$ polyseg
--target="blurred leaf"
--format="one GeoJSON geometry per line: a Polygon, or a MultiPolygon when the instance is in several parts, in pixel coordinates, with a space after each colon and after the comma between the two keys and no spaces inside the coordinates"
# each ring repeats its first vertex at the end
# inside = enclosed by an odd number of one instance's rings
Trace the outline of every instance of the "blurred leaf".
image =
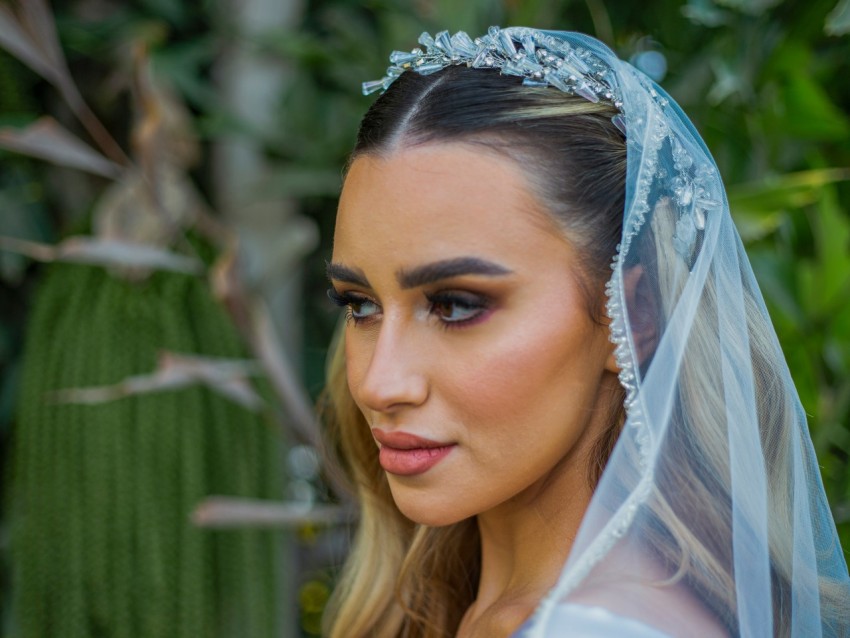
{"type": "Polygon", "coordinates": [[[189,274],[201,274],[204,269],[203,263],[194,258],[174,253],[146,244],[106,239],[99,239],[83,236],[71,237],[54,246],[0,236],[0,250],[7,250],[26,255],[39,261],[51,262],[56,261],[149,270],[150,269],[171,271],[189,274]]]}
{"type": "Polygon", "coordinates": [[[256,191],[259,197],[263,198],[274,197],[285,197],[300,198],[314,196],[338,197],[342,183],[342,169],[318,168],[311,168],[293,164],[275,167],[270,174],[256,185],[256,191]]]}
{"type": "Polygon", "coordinates": [[[731,21],[728,12],[718,8],[711,0],[689,0],[686,5],[681,8],[682,15],[696,24],[702,25],[711,28],[721,26],[731,21]]]}
{"type": "Polygon", "coordinates": [[[200,384],[249,410],[256,411],[263,407],[264,402],[247,381],[247,377],[258,374],[259,368],[255,361],[227,359],[163,352],[159,356],[157,370],[153,374],[128,377],[115,385],[83,388],[71,388],[58,390],[52,394],[51,399],[58,403],[99,404],[130,396],[180,389],[200,384]]]}
{"type": "Polygon", "coordinates": [[[719,104],[734,95],[738,94],[745,95],[749,89],[747,83],[741,72],[741,68],[737,65],[732,65],[719,58],[713,58],[711,61],[711,66],[714,76],[714,82],[708,94],[707,98],[711,104],[719,104]]]}
{"type": "Polygon", "coordinates": [[[21,374],[19,361],[13,360],[11,361],[3,361],[5,369],[3,374],[0,377],[0,437],[7,436],[5,429],[8,424],[12,421],[18,396],[21,374]]]}
{"type": "Polygon", "coordinates": [[[819,195],[823,187],[842,181],[850,180],[850,167],[816,169],[783,174],[778,176],[771,176],[760,181],[736,185],[728,189],[729,203],[749,209],[772,210],[786,208],[789,203],[796,207],[794,197],[801,193],[807,199],[819,195]]]}
{"type": "Polygon", "coordinates": [[[49,116],[45,116],[23,129],[15,129],[8,127],[0,128],[0,147],[28,155],[60,165],[78,169],[109,178],[115,179],[123,172],[122,167],[100,154],[49,116]]]}
{"type": "Polygon", "coordinates": [[[827,34],[834,36],[838,36],[850,33],[850,0],[840,0],[827,17],[824,29],[827,34]]]}
{"type": "Polygon", "coordinates": [[[218,37],[209,34],[205,37],[199,37],[188,42],[157,48],[150,54],[156,77],[166,80],[174,87],[192,104],[205,109],[222,109],[221,96],[206,77],[206,70],[221,53],[222,46],[218,37]]]}
{"type": "Polygon", "coordinates": [[[833,192],[826,191],[821,199],[812,223],[815,231],[816,255],[811,273],[812,280],[804,283],[804,291],[809,293],[808,306],[813,313],[832,316],[835,307],[843,307],[850,292],[850,219],[841,211],[833,192]]]}
{"type": "Polygon", "coordinates": [[[189,14],[186,3],[179,0],[141,0],[142,4],[148,8],[154,14],[163,17],[176,26],[180,26],[186,24],[189,18],[189,14]]]}
{"type": "Polygon", "coordinates": [[[56,34],[51,12],[43,0],[24,0],[16,3],[17,13],[6,3],[0,4],[0,45],[14,55],[47,80],[57,86],[71,82],[56,34]]]}
{"type": "Polygon", "coordinates": [[[336,506],[315,506],[309,503],[295,502],[274,502],[223,496],[212,496],[203,500],[192,513],[192,521],[197,526],[216,529],[240,527],[261,528],[277,528],[311,524],[332,524],[351,520],[352,514],[342,507],[336,506]]]}
{"type": "Polygon", "coordinates": [[[0,4],[0,45],[6,48],[57,88],[72,111],[98,145],[113,162],[125,163],[127,159],[123,151],[87,105],[69,72],[66,60],[58,39],[53,15],[46,0],[21,0],[14,3],[18,10],[13,11],[7,3],[0,4]]]}
{"type": "Polygon", "coordinates": [[[839,108],[835,106],[823,88],[808,74],[798,71],[788,77],[783,87],[782,104],[786,114],[784,125],[788,133],[808,139],[830,141],[846,138],[850,129],[847,117],[839,108]]]}
{"type": "MultiPolygon", "coordinates": [[[[492,16],[492,3],[487,0],[467,0],[460,2],[453,0],[436,0],[435,7],[435,12],[442,24],[451,26],[451,31],[461,30],[471,32],[483,31],[483,24],[491,22],[492,16]]],[[[449,28],[444,26],[439,29],[449,28]]]]}
{"type": "Polygon", "coordinates": [[[716,4],[734,9],[750,15],[759,15],[772,8],[780,4],[783,0],[715,0],[716,4]]]}
{"type": "Polygon", "coordinates": [[[786,255],[779,254],[774,250],[763,249],[750,251],[749,256],[760,287],[768,303],[773,306],[779,311],[778,315],[772,314],[773,321],[777,324],[777,331],[781,328],[799,330],[803,329],[806,322],[806,317],[795,295],[797,270],[792,260],[786,255]]]}
{"type": "MultiPolygon", "coordinates": [[[[27,171],[19,170],[13,166],[9,166],[4,176],[0,176],[0,234],[30,241],[45,242],[51,240],[50,222],[42,202],[41,184],[35,180],[27,171]]],[[[20,283],[29,261],[25,256],[4,251],[0,253],[0,278],[11,284],[20,283]]]]}
{"type": "Polygon", "coordinates": [[[142,41],[153,44],[164,41],[167,37],[168,27],[164,22],[155,18],[139,15],[138,11],[122,4],[113,3],[87,11],[82,8],[69,14],[62,10],[56,17],[57,27],[61,35],[61,42],[69,57],[73,59],[75,54],[94,59],[104,59],[104,55],[114,56],[124,43],[142,41]]]}
{"type": "Polygon", "coordinates": [[[328,63],[332,61],[332,54],[318,36],[305,31],[277,28],[264,31],[253,36],[252,43],[262,51],[280,55],[290,60],[308,64],[323,63],[328,63]]]}
{"type": "Polygon", "coordinates": [[[759,240],[775,232],[780,226],[784,222],[785,216],[781,211],[769,211],[771,212],[749,210],[742,208],[740,209],[733,209],[733,217],[739,233],[744,243],[751,243],[759,240]]]}
{"type": "Polygon", "coordinates": [[[728,188],[728,197],[731,210],[743,240],[748,243],[758,240],[775,231],[784,219],[782,212],[792,210],[798,210],[822,199],[824,187],[838,182],[850,180],[850,168],[832,168],[830,169],[817,169],[775,176],[757,182],[738,185],[728,188]]]}

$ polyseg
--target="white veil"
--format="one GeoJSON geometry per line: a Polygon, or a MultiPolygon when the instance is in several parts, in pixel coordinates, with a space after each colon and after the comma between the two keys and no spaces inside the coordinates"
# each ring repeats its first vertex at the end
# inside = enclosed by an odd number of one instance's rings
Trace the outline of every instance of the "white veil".
{"type": "Polygon", "coordinates": [[[608,78],[622,101],[627,137],[628,170],[623,238],[608,287],[611,328],[626,396],[627,419],[558,581],[532,619],[528,636],[570,635],[562,614],[552,613],[565,603],[599,606],[675,636],[704,635],[699,621],[707,611],[730,636],[845,636],[850,634],[850,585],[847,568],[823,488],[804,413],[738,233],[733,225],[719,172],[699,135],[675,102],[645,76],[594,39],[577,33],[545,32],[574,49],[589,51],[612,70],[608,78]]]}

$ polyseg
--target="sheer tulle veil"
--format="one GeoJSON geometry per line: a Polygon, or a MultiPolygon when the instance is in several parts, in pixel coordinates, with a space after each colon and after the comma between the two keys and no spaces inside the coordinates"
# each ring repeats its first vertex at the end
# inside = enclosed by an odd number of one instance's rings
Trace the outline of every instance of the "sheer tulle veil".
{"type": "Polygon", "coordinates": [[[623,237],[607,288],[612,337],[626,393],[627,419],[557,583],[535,614],[530,635],[549,635],[557,604],[573,601],[601,606],[676,635],[695,635],[691,607],[665,603],[666,590],[684,588],[719,619],[731,636],[845,636],[850,632],[850,587],[846,563],[820,478],[804,412],[730,212],[719,172],[703,141],[679,106],[647,77],[592,38],[576,33],[546,32],[569,46],[590,52],[609,67],[625,120],[628,165],[623,237]]]}
{"type": "Polygon", "coordinates": [[[675,636],[704,635],[700,627],[712,626],[722,634],[752,638],[775,636],[850,636],[850,584],[847,567],[821,481],[805,415],[741,241],[733,223],[720,174],[704,142],[680,107],[657,85],[594,38],[570,32],[494,28],[475,42],[464,34],[420,38],[428,52],[394,53],[387,78],[364,85],[364,91],[384,89],[408,67],[426,74],[452,64],[498,68],[536,86],[550,86],[594,100],[607,100],[620,111],[614,122],[625,133],[627,150],[626,196],[622,237],[607,286],[610,329],[626,397],[626,420],[574,541],[557,583],[540,603],[522,636],[570,636],[568,608],[596,606],[675,636]]]}

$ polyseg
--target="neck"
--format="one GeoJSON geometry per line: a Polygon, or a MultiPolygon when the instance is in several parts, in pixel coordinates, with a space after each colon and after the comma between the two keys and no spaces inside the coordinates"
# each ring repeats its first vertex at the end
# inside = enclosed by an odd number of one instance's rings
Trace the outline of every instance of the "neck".
{"type": "Polygon", "coordinates": [[[594,416],[577,444],[546,476],[507,502],[477,516],[481,546],[481,573],[476,600],[466,612],[458,636],[507,636],[513,633],[532,613],[543,596],[554,586],[567,559],[593,492],[589,479],[588,469],[594,445],[603,429],[609,427],[609,410],[599,409],[593,411],[594,416]]]}
{"type": "Polygon", "coordinates": [[[564,467],[555,469],[558,475],[548,477],[547,485],[533,486],[530,494],[523,494],[496,510],[478,516],[482,553],[482,571],[477,603],[492,602],[511,593],[537,592],[542,595],[554,584],[567,557],[592,494],[583,466],[579,472],[574,468],[564,467]]]}
{"type": "Polygon", "coordinates": [[[533,486],[507,503],[478,516],[481,545],[481,575],[476,600],[465,614],[458,636],[509,636],[531,615],[539,601],[555,583],[566,560],[592,493],[587,480],[584,463],[571,463],[567,457],[547,478],[542,484],[533,486]]]}

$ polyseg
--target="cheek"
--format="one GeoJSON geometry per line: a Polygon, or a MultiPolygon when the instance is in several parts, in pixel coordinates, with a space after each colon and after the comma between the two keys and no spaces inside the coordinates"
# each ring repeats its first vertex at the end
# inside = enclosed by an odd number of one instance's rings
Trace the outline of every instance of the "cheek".
{"type": "Polygon", "coordinates": [[[519,427],[544,428],[549,423],[562,430],[571,421],[583,421],[594,401],[603,371],[606,351],[599,346],[600,336],[595,325],[574,310],[550,315],[546,319],[506,332],[497,339],[490,339],[485,346],[466,359],[468,363],[446,389],[453,394],[453,400],[473,436],[487,436],[491,441],[498,437],[515,438],[519,427]]]}
{"type": "Polygon", "coordinates": [[[372,350],[370,341],[364,340],[363,335],[355,333],[351,327],[347,327],[346,331],[344,348],[345,352],[346,370],[346,375],[349,391],[360,409],[363,410],[363,407],[357,399],[358,395],[357,390],[366,373],[372,350]]]}
{"type": "MultiPolygon", "coordinates": [[[[594,333],[581,328],[570,330],[565,323],[538,322],[524,330],[515,330],[495,340],[490,339],[477,355],[465,353],[466,366],[449,366],[456,374],[444,376],[437,395],[447,400],[438,402],[445,416],[455,423],[461,448],[460,463],[452,469],[452,490],[442,493],[451,505],[434,509],[452,518],[480,513],[521,495],[533,485],[544,485],[554,471],[576,476],[580,486],[585,485],[587,442],[592,440],[592,415],[604,369],[599,356],[593,355],[594,333]],[[454,490],[465,495],[461,504],[456,499],[454,490]]],[[[430,503],[422,506],[412,499],[403,503],[414,509],[409,516],[433,516],[430,503]]]]}

